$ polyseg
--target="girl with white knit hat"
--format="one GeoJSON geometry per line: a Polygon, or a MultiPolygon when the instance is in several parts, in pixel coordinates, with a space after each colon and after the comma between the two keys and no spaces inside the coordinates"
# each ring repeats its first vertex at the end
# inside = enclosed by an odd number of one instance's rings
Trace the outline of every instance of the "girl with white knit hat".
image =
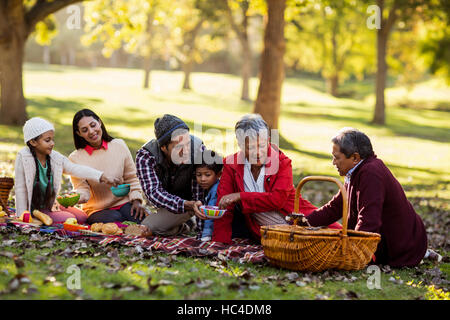
{"type": "Polygon", "coordinates": [[[54,223],[59,223],[63,222],[68,218],[76,218],[79,224],[83,224],[87,218],[86,212],[71,207],[70,211],[52,211],[55,202],[56,196],[60,188],[63,173],[83,178],[92,179],[103,183],[114,184],[119,182],[105,175],[102,172],[86,166],[79,165],[72,163],[69,159],[58,152],[53,150],[55,144],[54,139],[54,134],[55,130],[53,125],[47,121],[38,117],[27,120],[23,128],[24,141],[27,146],[22,149],[18,152],[15,164],[15,179],[16,215],[19,216],[25,211],[32,211],[36,209],[47,214],[52,218],[54,223]]]}

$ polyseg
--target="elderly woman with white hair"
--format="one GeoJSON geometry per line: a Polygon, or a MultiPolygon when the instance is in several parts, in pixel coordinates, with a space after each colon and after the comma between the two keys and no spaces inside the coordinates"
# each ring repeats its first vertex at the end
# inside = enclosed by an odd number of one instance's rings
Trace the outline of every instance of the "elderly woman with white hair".
{"type": "MultiPolygon", "coordinates": [[[[268,125],[259,114],[249,114],[241,118],[235,125],[235,131],[240,151],[225,158],[223,170],[217,193],[218,199],[218,206],[227,210],[223,217],[214,221],[214,230],[212,240],[230,244],[233,238],[252,238],[260,242],[260,226],[279,224],[287,224],[285,217],[293,211],[295,195],[295,190],[293,183],[291,160],[279,150],[277,146],[271,143],[268,125]]],[[[307,215],[317,208],[300,197],[300,211],[307,215]]],[[[333,226],[339,228],[339,224],[333,226]]]]}

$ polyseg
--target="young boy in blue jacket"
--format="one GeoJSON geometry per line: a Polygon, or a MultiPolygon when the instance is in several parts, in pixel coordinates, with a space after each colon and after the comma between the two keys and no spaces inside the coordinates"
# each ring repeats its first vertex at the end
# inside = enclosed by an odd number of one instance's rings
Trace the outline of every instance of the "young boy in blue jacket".
{"type": "MultiPolygon", "coordinates": [[[[205,152],[210,152],[212,156],[208,158],[216,160],[211,164],[209,164],[203,159],[202,163],[195,166],[195,170],[196,178],[198,184],[204,191],[207,194],[205,198],[205,206],[215,206],[217,201],[217,189],[219,184],[220,178],[222,171],[223,165],[220,157],[218,157],[214,151],[205,150],[205,152]],[[217,161],[218,158],[221,161],[217,161]]],[[[207,241],[211,240],[212,235],[213,231],[213,220],[205,220],[201,238],[202,241],[207,241]]]]}

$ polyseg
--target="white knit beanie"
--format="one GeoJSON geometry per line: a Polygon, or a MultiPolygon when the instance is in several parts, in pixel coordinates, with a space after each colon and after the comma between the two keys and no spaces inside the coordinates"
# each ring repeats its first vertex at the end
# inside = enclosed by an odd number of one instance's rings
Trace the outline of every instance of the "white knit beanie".
{"type": "Polygon", "coordinates": [[[27,143],[28,141],[33,139],[46,132],[51,130],[55,131],[54,126],[49,122],[43,119],[38,117],[35,117],[30,119],[24,124],[23,128],[24,138],[24,142],[27,143]]]}

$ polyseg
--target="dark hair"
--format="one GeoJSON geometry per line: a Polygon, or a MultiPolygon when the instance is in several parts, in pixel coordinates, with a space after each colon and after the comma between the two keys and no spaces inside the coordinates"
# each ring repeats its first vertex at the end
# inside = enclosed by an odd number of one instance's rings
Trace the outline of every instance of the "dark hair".
{"type": "Polygon", "coordinates": [[[88,143],[85,139],[77,134],[78,130],[79,132],[78,125],[79,121],[84,117],[92,117],[97,121],[101,122],[102,136],[102,140],[109,142],[115,139],[109,135],[104,125],[104,123],[96,113],[89,109],[83,109],[79,111],[74,115],[72,126],[73,128],[73,132],[74,144],[76,149],[82,149],[86,147],[88,143]]]}
{"type": "Polygon", "coordinates": [[[357,152],[363,160],[369,157],[374,155],[374,154],[370,140],[367,135],[360,131],[356,129],[352,128],[343,128],[332,140],[333,143],[339,146],[341,152],[348,158],[356,152],[357,152]]]}
{"type": "MultiPolygon", "coordinates": [[[[36,209],[39,210],[44,209],[51,210],[53,204],[52,200],[55,195],[55,191],[52,185],[51,180],[51,163],[49,154],[46,159],[47,165],[47,179],[48,183],[46,188],[45,195],[42,194],[39,184],[40,178],[39,168],[39,164],[34,147],[30,143],[28,140],[27,145],[34,158],[36,167],[36,171],[35,182],[33,182],[33,186],[32,199],[31,204],[32,210],[36,209]]],[[[38,137],[31,139],[37,141],[41,136],[40,134],[38,137]]]]}
{"type": "Polygon", "coordinates": [[[211,150],[207,150],[205,149],[202,154],[202,162],[194,165],[195,170],[198,168],[203,168],[205,167],[213,171],[217,174],[221,172],[223,167],[223,160],[221,156],[217,153],[211,150]]]}

